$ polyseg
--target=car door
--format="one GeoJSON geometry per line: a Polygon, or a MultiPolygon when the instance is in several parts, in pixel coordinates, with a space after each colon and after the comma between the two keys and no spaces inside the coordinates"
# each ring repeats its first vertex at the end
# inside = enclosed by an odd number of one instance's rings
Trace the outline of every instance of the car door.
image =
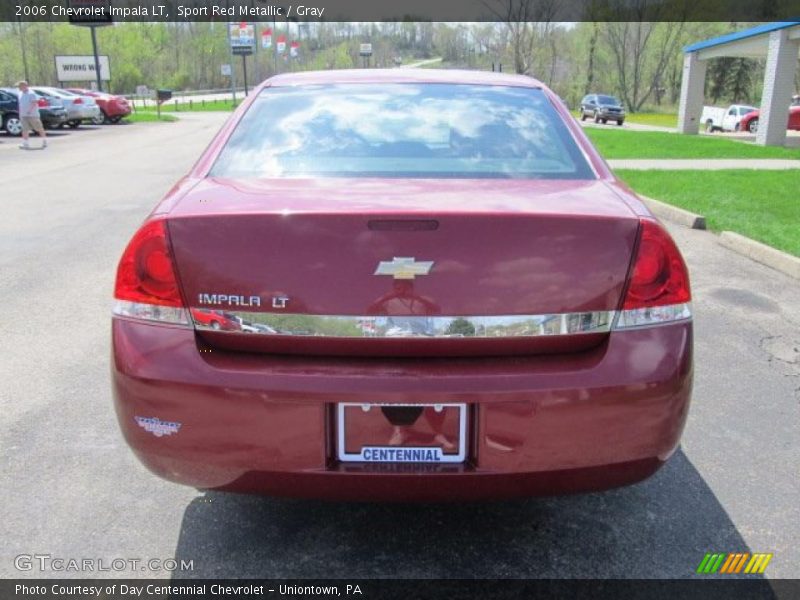
{"type": "Polygon", "coordinates": [[[738,107],[732,105],[728,110],[723,118],[722,123],[722,129],[726,131],[730,131],[735,129],[736,123],[739,117],[738,114],[738,107]]]}
{"type": "Polygon", "coordinates": [[[788,128],[795,130],[800,130],[800,106],[796,107],[792,107],[790,110],[788,128]]]}
{"type": "Polygon", "coordinates": [[[3,91],[0,91],[0,110],[7,113],[10,112],[16,112],[18,111],[16,98],[9,94],[3,91]]]}

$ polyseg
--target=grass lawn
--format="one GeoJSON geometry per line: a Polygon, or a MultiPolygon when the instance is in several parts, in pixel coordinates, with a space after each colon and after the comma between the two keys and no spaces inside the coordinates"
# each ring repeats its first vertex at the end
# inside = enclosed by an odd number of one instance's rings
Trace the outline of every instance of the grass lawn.
{"type": "Polygon", "coordinates": [[[800,148],[765,147],[739,141],[702,135],[684,135],[666,132],[634,131],[618,130],[615,126],[607,128],[586,127],[585,131],[605,159],[694,158],[769,158],[800,159],[800,148]]]}
{"type": "MultiPolygon", "coordinates": [[[[227,111],[232,111],[239,104],[234,105],[231,100],[215,100],[213,101],[197,101],[177,103],[177,105],[173,100],[162,105],[161,110],[162,113],[169,112],[203,112],[208,111],[212,112],[227,111]]],[[[137,104],[135,112],[156,112],[156,106],[151,106],[143,107],[137,104]]]]}
{"type": "Polygon", "coordinates": [[[625,122],[650,125],[673,128],[677,128],[677,114],[659,113],[635,113],[627,115],[625,122]]]}
{"type": "MultiPolygon", "coordinates": [[[[154,112],[137,112],[131,114],[124,118],[124,121],[136,123],[137,122],[159,122],[158,114],[154,112]]],[[[161,117],[160,122],[176,122],[178,118],[169,114],[162,114],[161,117]]]]}
{"type": "Polygon", "coordinates": [[[715,231],[730,230],[800,257],[800,201],[797,191],[800,187],[800,170],[774,171],[743,170],[697,171],[650,171],[616,170],[617,175],[639,193],[706,216],[708,228],[715,231]]]}

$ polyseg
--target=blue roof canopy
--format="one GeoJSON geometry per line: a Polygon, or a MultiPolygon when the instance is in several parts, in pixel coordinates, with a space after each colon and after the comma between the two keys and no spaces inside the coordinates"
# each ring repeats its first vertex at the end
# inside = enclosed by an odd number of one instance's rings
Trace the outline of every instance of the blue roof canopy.
{"type": "Polygon", "coordinates": [[[789,27],[800,25],[800,21],[789,21],[787,22],[778,22],[768,23],[751,28],[735,32],[695,43],[685,47],[683,52],[688,53],[697,51],[712,47],[753,37],[789,27]]]}

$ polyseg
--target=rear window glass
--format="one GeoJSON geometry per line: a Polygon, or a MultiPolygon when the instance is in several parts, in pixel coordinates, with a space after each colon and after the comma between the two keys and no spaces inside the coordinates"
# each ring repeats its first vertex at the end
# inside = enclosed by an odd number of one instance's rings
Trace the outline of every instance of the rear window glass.
{"type": "Polygon", "coordinates": [[[400,83],[396,84],[352,84],[265,88],[246,113],[226,144],[211,171],[211,176],[234,178],[309,177],[487,178],[536,178],[589,179],[594,177],[581,151],[559,115],[541,90],[500,86],[400,83]]]}

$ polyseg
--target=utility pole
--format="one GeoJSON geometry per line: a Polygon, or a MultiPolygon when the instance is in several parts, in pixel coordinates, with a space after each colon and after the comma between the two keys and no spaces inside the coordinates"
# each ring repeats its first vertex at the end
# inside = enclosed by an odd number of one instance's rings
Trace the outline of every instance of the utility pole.
{"type": "Polygon", "coordinates": [[[28,64],[27,57],[27,52],[21,20],[18,16],[17,22],[20,39],[21,50],[23,62],[25,80],[30,82],[30,77],[28,64]]]}
{"type": "Polygon", "coordinates": [[[102,79],[100,69],[100,63],[99,59],[97,41],[96,32],[96,28],[95,24],[90,26],[91,31],[91,35],[93,50],[95,69],[97,88],[99,92],[103,92],[102,83],[102,79]]]}
{"type": "MultiPolygon", "coordinates": [[[[236,103],[236,96],[235,73],[235,67],[233,49],[231,43],[231,26],[230,22],[226,22],[227,34],[227,38],[229,53],[231,68],[231,85],[232,101],[235,106],[236,103]]],[[[230,9],[230,0],[226,0],[226,8],[228,12],[230,9]]]]}

